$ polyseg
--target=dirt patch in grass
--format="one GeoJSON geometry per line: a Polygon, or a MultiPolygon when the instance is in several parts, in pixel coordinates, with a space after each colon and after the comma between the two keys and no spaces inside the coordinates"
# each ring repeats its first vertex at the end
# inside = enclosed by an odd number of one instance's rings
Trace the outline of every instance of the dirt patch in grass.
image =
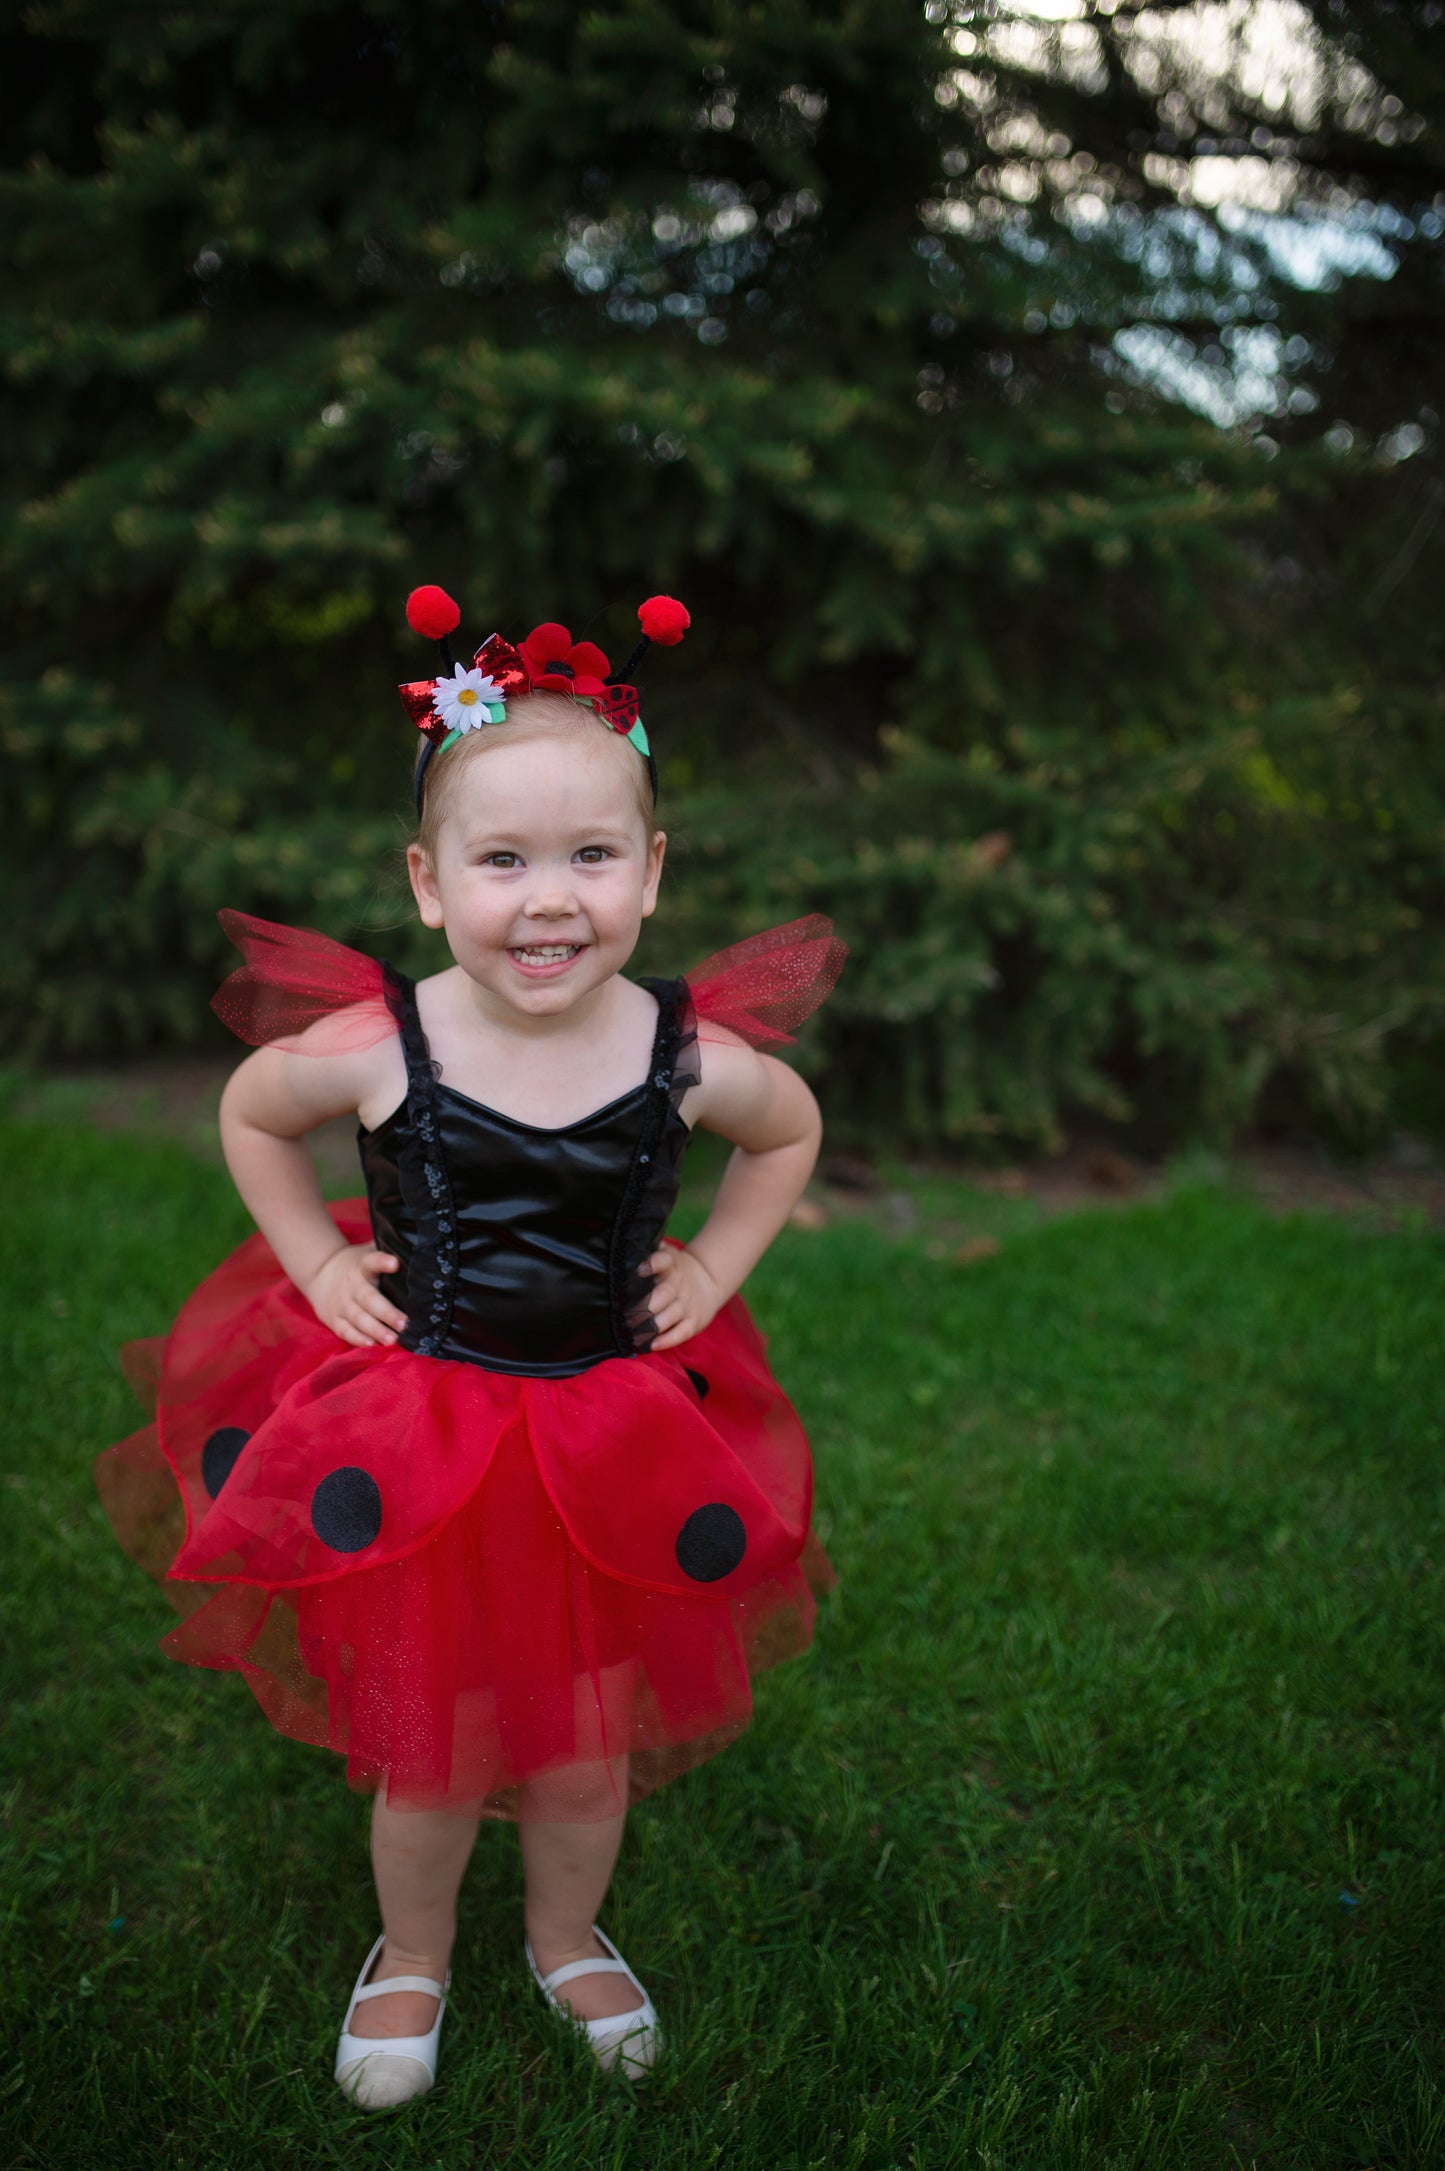
{"type": "MultiPolygon", "coordinates": [[[[973,1169],[915,1163],[903,1171],[874,1170],[857,1155],[824,1156],[811,1192],[826,1213],[859,1213],[900,1235],[918,1232],[927,1219],[925,1199],[951,1186],[1044,1217],[1158,1199],[1183,1180],[1228,1181],[1277,1214],[1308,1211],[1345,1216],[1382,1230],[1417,1225],[1445,1228],[1445,1170],[1424,1141],[1401,1134],[1384,1151],[1345,1161],[1320,1146],[1302,1142],[1248,1141],[1227,1156],[1193,1153],[1171,1161],[1148,1162],[1131,1157],[1115,1146],[1078,1138],[1059,1154],[1003,1167],[973,1169]]],[[[986,1257],[993,1247],[972,1218],[951,1229],[928,1228],[930,1238],[958,1237],[961,1265],[986,1257]]]]}
{"type": "MultiPolygon", "coordinates": [[[[1385,1152],[1347,1163],[1330,1157],[1322,1148],[1305,1144],[1251,1142],[1215,1165],[1274,1212],[1305,1210],[1344,1214],[1387,1227],[1423,1215],[1429,1226],[1445,1225],[1445,1173],[1421,1141],[1402,1136],[1385,1152]]],[[[1033,1198],[1046,1214],[1157,1196],[1189,1166],[1136,1163],[1114,1148],[1075,1144],[1060,1156],[1026,1167],[979,1174],[970,1180],[980,1188],[1033,1198]]],[[[1210,1172],[1205,1160],[1199,1173],[1210,1172]]]]}
{"type": "MultiPolygon", "coordinates": [[[[1346,1216],[1383,1229],[1415,1224],[1445,1228],[1445,1168],[1425,1140],[1399,1133],[1385,1150],[1348,1161],[1305,1142],[1247,1141],[1226,1158],[1195,1154],[1172,1162],[1145,1162],[1100,1139],[1076,1138],[1059,1154],[1002,1167],[972,1169],[959,1163],[886,1166],[852,1153],[825,1153],[809,1199],[826,1220],[857,1215],[898,1236],[925,1233],[934,1242],[975,1247],[973,1257],[983,1259],[994,1230],[980,1231],[976,1214],[929,1213],[928,1200],[954,1190],[998,1201],[1008,1223],[1010,1206],[1042,1217],[1157,1198],[1184,1176],[1231,1181],[1275,1212],[1313,1211],[1346,1216]]],[[[13,1112],[27,1120],[62,1120],[68,1115],[101,1131],[165,1137],[207,1157],[219,1158],[216,1110],[233,1059],[209,1056],[153,1058],[111,1067],[78,1067],[23,1074],[13,1079],[13,1112]]],[[[332,1190],[358,1177],[354,1122],[340,1118],[312,1135],[311,1144],[324,1181],[332,1190]]],[[[821,1225],[804,1209],[799,1222],[821,1225]]]]}
{"type": "MultiPolygon", "coordinates": [[[[221,1160],[217,1112],[222,1090],[236,1063],[228,1055],[147,1059],[113,1067],[66,1067],[24,1074],[14,1081],[12,1111],[20,1119],[55,1123],[71,1118],[103,1133],[165,1138],[209,1159],[221,1160]]],[[[355,1120],[343,1117],[311,1133],[310,1144],[324,1183],[332,1190],[354,1178],[359,1190],[355,1120]]]]}

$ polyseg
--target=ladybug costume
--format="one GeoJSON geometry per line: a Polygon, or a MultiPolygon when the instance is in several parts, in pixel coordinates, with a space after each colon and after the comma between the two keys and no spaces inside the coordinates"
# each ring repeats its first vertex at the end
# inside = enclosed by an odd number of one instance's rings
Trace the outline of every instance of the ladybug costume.
{"type": "Polygon", "coordinates": [[[802,1424],[769,1370],[761,1338],[737,1296],[685,1346],[653,1354],[646,1271],[676,1197],[689,1130],[680,1110],[710,1033],[777,1047],[832,988],[844,955],[826,919],[805,920],[736,945],[680,980],[647,982],[658,1012],[647,1076],[577,1123],[541,1130],[469,1099],[436,1072],[406,978],[327,938],[230,913],[222,917],[248,959],[217,994],[216,1009],[245,1040],[326,1055],[399,1035],[408,1079],[401,1106],[358,1140],[366,1195],[329,1208],[348,1244],[374,1243],[402,1262],[380,1285],[410,1322],[394,1346],[349,1347],[319,1322],[257,1233],[194,1291],[165,1340],[130,1346],[131,1376],[156,1393],[156,1422],[99,1457],[96,1482],[123,1545],[162,1580],[184,1616],[161,1647],[185,1663],[240,1671],[278,1731],[343,1753],[354,1786],[385,1789],[392,1805],[504,1816],[598,1816],[618,1809],[575,1773],[626,1756],[633,1801],[713,1752],[746,1726],[754,1672],[805,1647],[828,1565],[810,1532],[811,1464],[802,1424]]]}

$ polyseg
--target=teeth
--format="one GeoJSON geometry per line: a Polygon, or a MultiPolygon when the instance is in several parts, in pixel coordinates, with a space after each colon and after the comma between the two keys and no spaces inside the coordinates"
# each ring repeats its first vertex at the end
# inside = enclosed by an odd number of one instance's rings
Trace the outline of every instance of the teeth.
{"type": "Polygon", "coordinates": [[[552,946],[519,947],[512,953],[524,962],[538,964],[564,960],[576,955],[580,945],[550,945],[552,946]]]}

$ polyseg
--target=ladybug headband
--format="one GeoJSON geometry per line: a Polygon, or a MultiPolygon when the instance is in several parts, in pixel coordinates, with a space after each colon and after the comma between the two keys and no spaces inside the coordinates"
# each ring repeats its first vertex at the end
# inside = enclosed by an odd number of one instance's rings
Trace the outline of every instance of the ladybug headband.
{"type": "Polygon", "coordinates": [[[592,707],[602,724],[628,738],[646,762],[655,801],[658,788],[657,769],[640,716],[637,688],[628,682],[651,646],[679,644],[691,621],[685,606],[669,596],[653,596],[637,611],[643,635],[619,673],[611,676],[608,657],[593,642],[573,642],[566,626],[549,622],[537,626],[517,648],[495,633],[476,650],[470,666],[455,662],[449,637],[460,622],[460,607],[442,588],[428,584],[411,591],[405,610],[411,629],[438,642],[444,671],[434,678],[402,684],[398,690],[404,707],[423,736],[414,775],[414,800],[420,817],[426,769],[433,755],[451,746],[467,733],[505,720],[508,699],[533,691],[563,692],[592,707]]]}

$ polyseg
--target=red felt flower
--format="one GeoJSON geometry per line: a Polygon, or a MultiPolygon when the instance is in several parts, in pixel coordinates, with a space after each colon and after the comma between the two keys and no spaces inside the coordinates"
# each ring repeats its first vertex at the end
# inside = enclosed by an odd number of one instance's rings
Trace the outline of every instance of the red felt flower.
{"type": "Polygon", "coordinates": [[[592,642],[573,642],[567,627],[550,621],[537,626],[519,646],[532,689],[573,693],[577,698],[594,699],[602,696],[610,665],[606,654],[592,642]]]}

